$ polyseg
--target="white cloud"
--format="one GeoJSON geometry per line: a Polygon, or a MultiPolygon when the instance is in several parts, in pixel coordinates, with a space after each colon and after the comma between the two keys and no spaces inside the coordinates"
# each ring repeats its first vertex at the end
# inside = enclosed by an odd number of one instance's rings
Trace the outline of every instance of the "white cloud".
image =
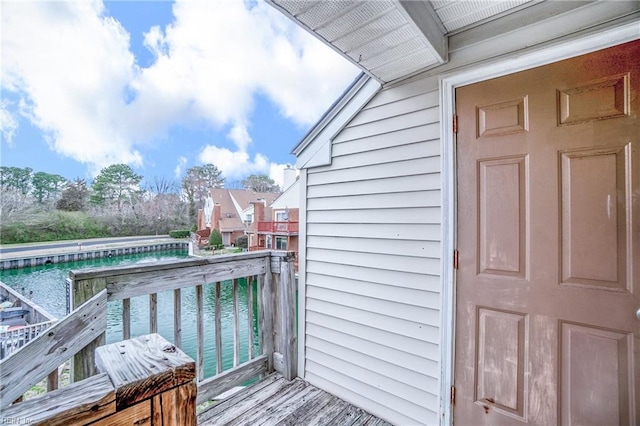
{"type": "MultiPolygon", "coordinates": [[[[321,43],[294,25],[273,8],[260,1],[248,10],[245,2],[234,0],[199,1],[179,0],[173,6],[174,22],[163,28],[154,25],[145,35],[145,45],[157,58],[149,68],[139,68],[129,48],[129,34],[117,21],[104,15],[104,5],[98,0],[68,2],[4,2],[2,17],[2,87],[22,96],[25,116],[47,133],[53,150],[90,166],[94,171],[113,163],[143,164],[143,159],[139,151],[140,144],[151,143],[171,127],[196,122],[227,132],[227,138],[236,145],[237,151],[207,146],[202,154],[213,151],[216,155],[238,161],[251,169],[268,171],[268,162],[262,154],[250,159],[246,149],[252,142],[250,123],[256,94],[266,95],[284,116],[299,125],[311,125],[341,92],[357,73],[356,69],[321,43]]],[[[229,176],[237,175],[240,169],[225,163],[229,176]]],[[[3,115],[2,128],[12,130],[11,121],[7,126],[3,115]]]]}
{"type": "Polygon", "coordinates": [[[183,156],[179,156],[177,164],[174,170],[174,174],[176,178],[180,178],[182,177],[182,173],[187,163],[187,158],[183,156]]]}
{"type": "Polygon", "coordinates": [[[57,152],[98,169],[106,165],[117,163],[142,164],[142,159],[126,129],[120,125],[127,109],[121,95],[135,75],[134,58],[128,49],[129,37],[120,24],[112,19],[100,17],[103,7],[101,3],[84,1],[71,3],[45,2],[5,2],[2,6],[2,87],[18,93],[22,98],[23,114],[48,134],[51,147],[57,152]]]}
{"type": "Polygon", "coordinates": [[[18,122],[8,109],[9,103],[4,100],[0,100],[0,134],[2,134],[3,141],[5,141],[8,146],[13,146],[13,137],[18,127],[18,122]]]}
{"type": "Polygon", "coordinates": [[[263,154],[256,154],[252,160],[246,151],[232,151],[226,148],[222,148],[212,145],[208,145],[204,147],[199,156],[199,160],[204,164],[215,164],[222,172],[225,177],[230,181],[236,180],[251,174],[267,174],[270,166],[269,160],[263,154]]]}
{"type": "Polygon", "coordinates": [[[232,140],[242,151],[246,151],[247,147],[252,140],[250,136],[246,126],[237,122],[231,129],[228,134],[228,138],[232,140]]]}
{"type": "Polygon", "coordinates": [[[281,189],[283,189],[284,179],[284,169],[290,165],[286,164],[271,163],[269,167],[268,176],[272,179],[279,185],[281,189]]]}

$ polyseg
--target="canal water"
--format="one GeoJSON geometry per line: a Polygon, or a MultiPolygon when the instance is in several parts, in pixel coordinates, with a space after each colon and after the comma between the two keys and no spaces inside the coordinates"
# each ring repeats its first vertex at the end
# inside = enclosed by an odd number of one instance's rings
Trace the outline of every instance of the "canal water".
{"type": "MultiPolygon", "coordinates": [[[[58,319],[63,318],[66,314],[66,281],[70,270],[77,270],[87,268],[120,266],[174,259],[188,258],[188,254],[183,249],[157,252],[142,253],[72,262],[0,271],[0,280],[17,291],[28,295],[33,291],[32,300],[58,319]]],[[[215,312],[215,285],[212,283],[203,285],[204,327],[205,339],[204,352],[205,378],[215,375],[216,369],[215,334],[214,322],[215,312]]],[[[182,350],[196,360],[196,301],[195,288],[191,287],[181,290],[182,338],[182,350]]],[[[223,282],[221,288],[221,303],[223,355],[223,370],[233,367],[233,299],[231,282],[223,282]]],[[[158,333],[172,343],[174,334],[173,305],[173,291],[158,293],[158,333]]],[[[149,300],[147,295],[131,299],[130,309],[131,317],[131,337],[149,333],[149,300]]],[[[247,280],[241,279],[239,283],[240,335],[241,362],[248,360],[247,280]]],[[[122,340],[122,301],[108,303],[107,324],[107,344],[122,340]]],[[[258,353],[257,322],[257,314],[252,326],[255,344],[254,353],[258,353]]],[[[257,313],[257,302],[253,300],[254,309],[253,313],[257,313]]]]}

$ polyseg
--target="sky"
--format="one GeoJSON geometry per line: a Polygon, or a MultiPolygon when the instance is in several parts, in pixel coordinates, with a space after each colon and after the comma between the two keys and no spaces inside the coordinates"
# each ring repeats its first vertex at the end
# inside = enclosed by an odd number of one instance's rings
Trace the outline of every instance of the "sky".
{"type": "Polygon", "coordinates": [[[0,164],[61,175],[68,179],[83,178],[90,182],[104,167],[125,162],[146,179],[163,178],[179,181],[187,168],[209,163],[217,165],[229,183],[239,181],[250,174],[267,174],[281,184],[284,166],[296,163],[290,151],[359,73],[357,68],[261,0],[110,1],[54,1],[2,0],[0,7],[1,60],[0,65],[0,164]]]}

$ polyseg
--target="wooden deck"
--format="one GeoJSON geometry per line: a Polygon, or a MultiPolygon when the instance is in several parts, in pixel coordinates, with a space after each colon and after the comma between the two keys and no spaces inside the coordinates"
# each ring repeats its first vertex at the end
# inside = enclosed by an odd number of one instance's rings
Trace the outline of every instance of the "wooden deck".
{"type": "Polygon", "coordinates": [[[275,373],[244,389],[225,400],[215,405],[198,415],[198,425],[276,425],[280,426],[315,425],[390,425],[390,424],[334,396],[317,388],[298,378],[289,382],[280,375],[275,373]]]}

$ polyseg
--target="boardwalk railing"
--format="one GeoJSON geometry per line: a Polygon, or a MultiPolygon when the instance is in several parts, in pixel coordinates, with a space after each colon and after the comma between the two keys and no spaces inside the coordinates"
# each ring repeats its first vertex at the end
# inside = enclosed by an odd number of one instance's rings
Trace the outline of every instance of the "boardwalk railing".
{"type": "Polygon", "coordinates": [[[158,293],[169,292],[173,294],[173,336],[163,336],[179,348],[183,347],[181,300],[185,289],[194,288],[196,307],[196,350],[195,373],[198,390],[197,402],[201,403],[263,374],[276,370],[289,380],[296,376],[297,356],[295,305],[294,253],[263,251],[220,256],[212,258],[175,260],[124,267],[71,271],[73,305],[80,307],[41,337],[35,340],[6,360],[33,372],[19,377],[15,374],[5,378],[5,364],[0,365],[0,396],[2,407],[7,406],[69,357],[73,356],[72,381],[79,381],[103,372],[96,370],[95,351],[106,343],[106,332],[107,301],[122,304],[123,340],[131,338],[131,298],[147,296],[149,305],[149,333],[158,332],[158,293]],[[233,296],[233,314],[231,319],[233,330],[233,367],[223,371],[222,355],[223,325],[221,302],[222,291],[228,286],[233,296]],[[202,288],[206,285],[213,286],[215,319],[207,328],[214,332],[205,333],[204,297],[202,288]],[[204,376],[204,343],[215,340],[216,374],[210,378],[204,376]],[[241,314],[239,279],[247,279],[247,311],[241,314]],[[247,325],[248,353],[243,356],[240,351],[241,322],[247,325]],[[254,350],[254,323],[257,323],[258,351],[254,350]],[[67,339],[76,339],[73,345],[66,343],[67,339]],[[14,358],[27,350],[30,354],[14,358]],[[257,313],[253,308],[254,299],[257,303],[257,313]],[[78,326],[64,327],[71,322],[78,326]],[[246,322],[241,320],[241,315],[246,315],[246,322]],[[63,331],[55,330],[59,325],[63,331]],[[257,290],[255,295],[253,282],[257,290]]]}

